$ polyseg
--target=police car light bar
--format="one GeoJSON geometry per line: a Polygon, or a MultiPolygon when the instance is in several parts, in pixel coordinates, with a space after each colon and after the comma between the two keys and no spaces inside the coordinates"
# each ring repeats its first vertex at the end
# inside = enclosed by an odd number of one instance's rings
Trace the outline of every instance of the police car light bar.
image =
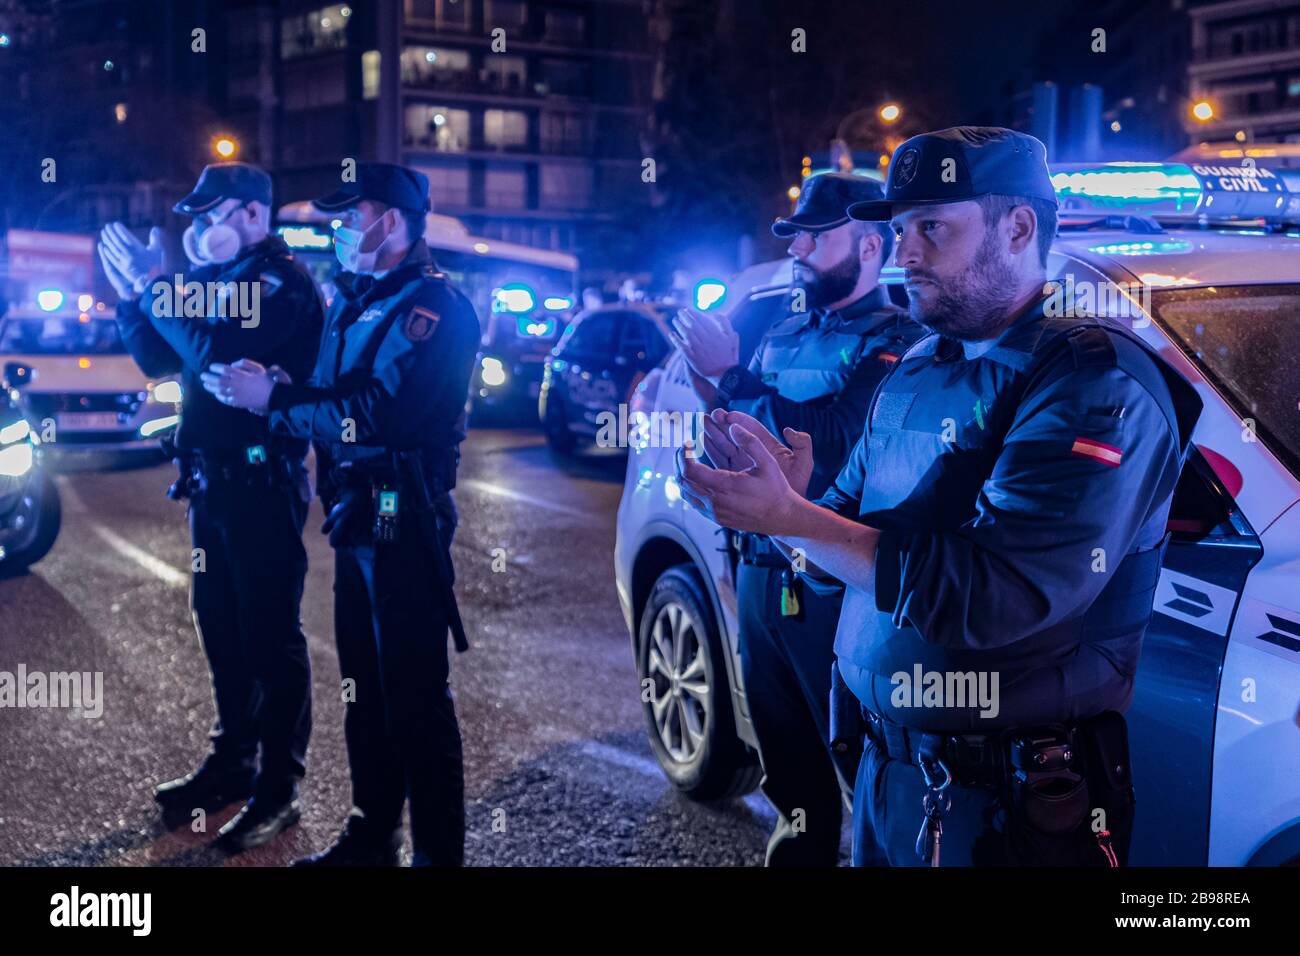
{"type": "Polygon", "coordinates": [[[1257,219],[1279,222],[1300,220],[1300,191],[1292,192],[1291,183],[1277,170],[1251,164],[1241,165],[1214,165],[1167,163],[1062,164],[1053,168],[1052,179],[1059,200],[1061,216],[1110,216],[1119,213],[1140,214],[1164,221],[1217,222],[1257,219]]]}

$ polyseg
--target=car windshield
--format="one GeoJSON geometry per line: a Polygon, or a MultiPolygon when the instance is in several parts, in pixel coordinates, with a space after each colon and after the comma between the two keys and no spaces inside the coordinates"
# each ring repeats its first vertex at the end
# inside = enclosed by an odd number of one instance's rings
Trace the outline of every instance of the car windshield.
{"type": "Polygon", "coordinates": [[[84,322],[75,317],[7,318],[0,321],[0,354],[64,355],[69,354],[93,355],[126,354],[116,323],[113,319],[92,318],[84,322]]]}
{"type": "Polygon", "coordinates": [[[1294,472],[1300,473],[1300,417],[1297,413],[1297,400],[1300,395],[1300,368],[1295,358],[1300,352],[1300,285],[1260,285],[1161,290],[1153,293],[1152,304],[1157,318],[1179,341],[1215,385],[1226,394],[1243,420],[1254,419],[1256,435],[1294,472]]]}

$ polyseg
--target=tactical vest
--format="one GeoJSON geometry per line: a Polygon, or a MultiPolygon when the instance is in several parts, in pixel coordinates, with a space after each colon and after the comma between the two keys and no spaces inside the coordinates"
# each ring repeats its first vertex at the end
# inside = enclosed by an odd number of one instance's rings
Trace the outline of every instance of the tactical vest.
{"type": "Polygon", "coordinates": [[[896,306],[887,307],[848,319],[832,314],[823,316],[817,328],[811,327],[812,313],[793,313],[773,326],[761,343],[752,366],[764,384],[773,387],[784,397],[797,402],[810,401],[837,394],[844,388],[869,341],[869,331],[880,322],[883,313],[902,313],[896,306]]]}
{"type": "MultiPolygon", "coordinates": [[[[1113,333],[1138,344],[1153,361],[1124,364],[1125,370],[1155,396],[1167,390],[1173,402],[1161,408],[1184,456],[1201,403],[1190,385],[1136,335],[1110,321],[1044,318],[1035,320],[1018,322],[987,352],[961,367],[960,344],[932,334],[914,345],[883,381],[868,412],[866,479],[859,510],[863,524],[903,532],[952,532],[976,515],[977,498],[996,461],[1024,394],[1062,349],[1070,349],[1078,365],[1114,358],[1113,333]],[[904,373],[921,357],[938,355],[941,360],[926,369],[922,380],[904,373]],[[957,359],[952,374],[944,375],[941,348],[957,359]]],[[[980,731],[1038,720],[1066,719],[1126,707],[1167,539],[1164,528],[1146,527],[1092,605],[1083,613],[1016,642],[993,649],[947,647],[925,641],[912,627],[895,628],[889,615],[876,609],[875,596],[858,592],[847,599],[835,647],[846,682],[863,703],[899,723],[923,729],[980,731]],[[999,672],[1001,680],[1001,715],[997,721],[964,723],[971,716],[935,710],[889,709],[892,674],[912,671],[917,664],[926,672],[999,672]]],[[[1032,580],[1033,567],[1016,569],[1032,580]]]]}

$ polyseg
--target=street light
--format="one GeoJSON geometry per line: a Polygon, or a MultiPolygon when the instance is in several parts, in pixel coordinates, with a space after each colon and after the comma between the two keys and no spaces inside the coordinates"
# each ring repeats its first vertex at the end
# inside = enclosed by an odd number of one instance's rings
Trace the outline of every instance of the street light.
{"type": "Polygon", "coordinates": [[[1212,104],[1208,101],[1204,100],[1200,100],[1191,107],[1191,113],[1194,118],[1201,122],[1207,122],[1213,119],[1215,112],[1212,104]]]}
{"type": "Polygon", "coordinates": [[[221,136],[214,140],[212,148],[215,153],[220,157],[224,159],[230,159],[234,157],[238,150],[238,143],[233,137],[225,136],[221,136]]]}
{"type": "Polygon", "coordinates": [[[895,103],[888,103],[881,107],[879,114],[881,119],[888,123],[892,123],[898,120],[901,115],[901,108],[895,103]]]}

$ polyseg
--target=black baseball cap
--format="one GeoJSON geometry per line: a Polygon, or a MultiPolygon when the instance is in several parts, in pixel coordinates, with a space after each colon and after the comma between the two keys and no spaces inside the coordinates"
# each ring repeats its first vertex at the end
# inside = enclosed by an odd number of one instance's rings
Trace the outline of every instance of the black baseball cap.
{"type": "Polygon", "coordinates": [[[397,164],[370,162],[357,163],[355,181],[343,183],[339,190],[311,202],[317,209],[328,212],[348,208],[363,200],[371,200],[388,206],[416,212],[426,212],[431,208],[428,179],[423,173],[397,164]]]}
{"type": "Polygon", "coordinates": [[[771,227],[773,234],[781,238],[790,238],[801,231],[817,232],[846,224],[850,220],[845,211],[852,204],[881,199],[884,194],[879,183],[863,176],[841,172],[827,172],[808,177],[801,188],[795,211],[791,216],[777,219],[771,227]]]}
{"type": "Polygon", "coordinates": [[[991,194],[1036,198],[1058,205],[1057,197],[1050,178],[1044,144],[1033,136],[1001,127],[974,127],[966,126],[921,134],[904,141],[893,153],[883,199],[857,203],[847,209],[849,217],[862,221],[888,221],[896,204],[940,204],[964,201],[991,194]]]}
{"type": "Polygon", "coordinates": [[[208,165],[204,168],[193,191],[175,204],[172,211],[193,216],[211,209],[227,199],[240,199],[246,202],[257,201],[269,208],[272,204],[272,181],[270,175],[261,168],[242,162],[226,162],[208,165]]]}

